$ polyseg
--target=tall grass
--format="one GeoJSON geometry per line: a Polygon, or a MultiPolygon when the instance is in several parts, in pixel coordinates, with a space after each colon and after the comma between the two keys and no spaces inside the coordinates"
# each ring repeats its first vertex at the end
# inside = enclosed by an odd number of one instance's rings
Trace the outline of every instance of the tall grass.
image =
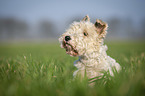
{"type": "Polygon", "coordinates": [[[118,73],[114,71],[114,77],[109,76],[107,73],[103,76],[106,78],[102,78],[95,81],[95,86],[93,87],[88,86],[88,79],[81,80],[77,79],[73,79],[72,73],[77,69],[73,66],[73,62],[79,58],[77,57],[71,57],[66,54],[64,50],[59,47],[59,44],[51,44],[29,45],[6,45],[0,46],[0,96],[9,96],[13,95],[20,96],[27,96],[25,95],[34,96],[42,96],[46,95],[48,96],[52,95],[61,96],[93,96],[97,95],[110,96],[125,96],[123,95],[132,96],[145,96],[145,43],[118,43],[120,44],[112,43],[107,43],[109,49],[107,52],[110,56],[116,59],[120,64],[122,66],[122,70],[118,73]]]}

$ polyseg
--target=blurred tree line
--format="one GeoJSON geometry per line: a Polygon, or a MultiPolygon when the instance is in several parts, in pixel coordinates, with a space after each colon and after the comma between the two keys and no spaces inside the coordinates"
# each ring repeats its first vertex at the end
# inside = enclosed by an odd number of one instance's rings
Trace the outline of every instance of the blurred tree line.
{"type": "MultiPolygon", "coordinates": [[[[38,22],[33,27],[27,22],[22,20],[18,20],[13,18],[1,18],[0,21],[0,40],[1,42],[5,41],[20,40],[25,40],[40,39],[38,40],[44,39],[46,40],[52,38],[50,39],[54,39],[58,38],[59,35],[63,33],[65,29],[61,30],[55,28],[57,28],[55,23],[53,23],[53,21],[46,20],[42,20],[38,22]],[[59,30],[59,32],[56,31],[59,30]]],[[[109,24],[108,33],[107,39],[141,39],[145,39],[145,18],[143,19],[138,23],[137,24],[132,20],[130,18],[126,19],[115,18],[111,18],[105,21],[109,24]]],[[[66,23],[64,26],[66,26],[66,28],[74,21],[79,21],[83,18],[78,16],[79,17],[74,17],[67,22],[66,23]]],[[[95,20],[94,18],[90,19],[94,22],[95,20]]]]}
{"type": "Polygon", "coordinates": [[[0,41],[6,41],[21,40],[34,40],[38,39],[40,40],[42,39],[55,38],[57,34],[56,35],[55,29],[55,25],[50,21],[46,20],[42,20],[37,23],[39,24],[32,25],[25,21],[15,19],[11,18],[7,18],[5,19],[0,19],[0,41]]]}

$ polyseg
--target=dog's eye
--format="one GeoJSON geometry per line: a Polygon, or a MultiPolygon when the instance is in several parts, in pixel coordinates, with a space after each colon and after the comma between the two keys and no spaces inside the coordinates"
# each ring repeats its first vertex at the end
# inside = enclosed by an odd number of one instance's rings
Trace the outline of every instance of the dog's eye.
{"type": "Polygon", "coordinates": [[[89,35],[88,34],[85,30],[83,34],[85,35],[83,36],[85,36],[89,35]]]}

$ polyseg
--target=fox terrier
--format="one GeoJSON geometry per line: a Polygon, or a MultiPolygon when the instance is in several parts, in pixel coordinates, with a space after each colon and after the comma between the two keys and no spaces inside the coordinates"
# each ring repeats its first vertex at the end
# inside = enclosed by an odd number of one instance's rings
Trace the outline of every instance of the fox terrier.
{"type": "Polygon", "coordinates": [[[67,54],[68,54],[71,56],[79,56],[79,58],[78,60],[74,62],[74,66],[78,68],[77,69],[73,74],[74,77],[78,76],[82,78],[86,75],[89,80],[98,76],[102,76],[103,74],[102,70],[103,71],[108,71],[112,77],[113,75],[113,68],[115,68],[118,72],[121,68],[120,65],[112,58],[106,54],[107,48],[107,46],[103,44],[104,39],[106,35],[107,31],[106,31],[108,26],[106,23],[101,20],[96,20],[95,24],[94,24],[90,22],[90,18],[87,16],[86,16],[79,22],[74,22],[70,25],[69,29],[67,29],[65,33],[60,36],[59,40],[61,44],[61,47],[65,49],[67,54]]]}

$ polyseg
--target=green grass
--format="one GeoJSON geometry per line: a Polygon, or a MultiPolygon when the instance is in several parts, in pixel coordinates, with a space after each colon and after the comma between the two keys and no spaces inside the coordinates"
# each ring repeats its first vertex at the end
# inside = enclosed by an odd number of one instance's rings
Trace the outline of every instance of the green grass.
{"type": "Polygon", "coordinates": [[[115,77],[111,77],[105,73],[106,78],[98,79],[94,87],[89,87],[88,84],[87,79],[82,80],[76,79],[74,81],[72,74],[77,69],[73,66],[73,62],[79,58],[75,57],[71,57],[65,53],[65,50],[60,48],[58,44],[50,44],[28,45],[1,45],[0,48],[0,96],[43,96],[45,95],[48,96],[54,95],[59,96],[102,96],[145,96],[145,43],[134,43],[107,43],[109,49],[107,52],[110,56],[114,58],[119,62],[123,69],[118,73],[114,73],[115,77]]]}

